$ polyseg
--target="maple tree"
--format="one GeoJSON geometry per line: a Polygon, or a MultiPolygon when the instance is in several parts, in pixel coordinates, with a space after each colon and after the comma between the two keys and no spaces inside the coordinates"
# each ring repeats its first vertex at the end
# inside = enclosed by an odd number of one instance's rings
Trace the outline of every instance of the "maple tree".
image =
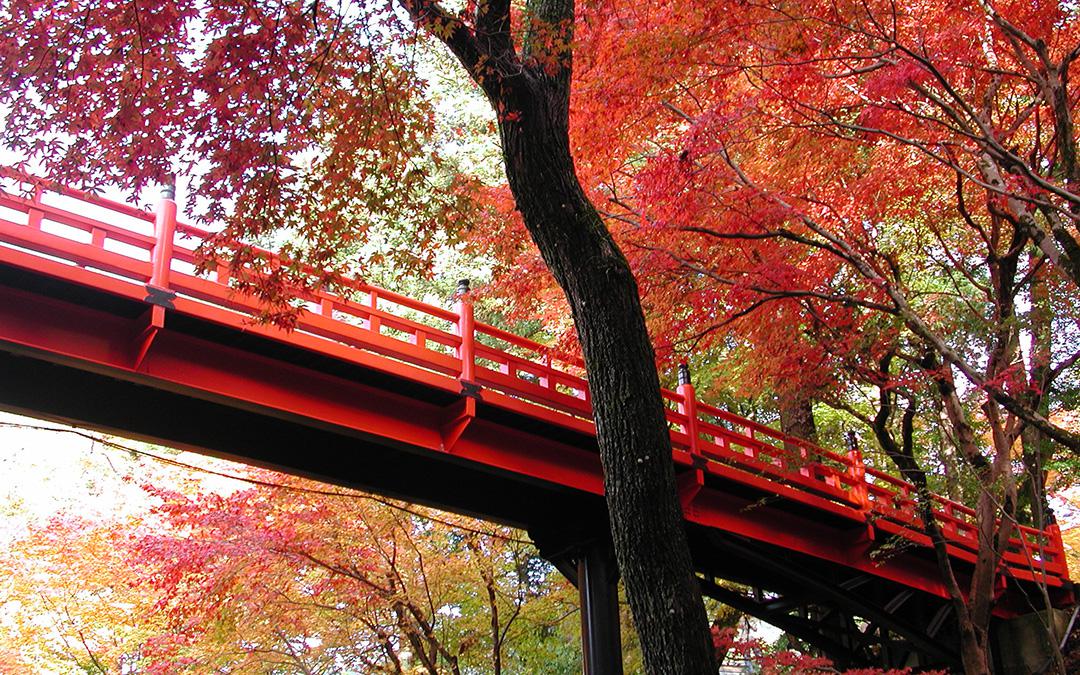
{"type": "MultiPolygon", "coordinates": [[[[34,522],[0,554],[5,614],[0,629],[6,649],[0,653],[0,670],[103,673],[248,672],[571,672],[579,668],[575,631],[576,595],[515,531],[466,518],[388,502],[364,494],[226,462],[202,459],[193,466],[161,449],[145,449],[70,430],[112,450],[71,479],[92,486],[91,494],[64,499],[53,517],[34,522]],[[145,504],[125,499],[124,514],[85,515],[109,504],[118,488],[143,492],[145,504]]],[[[712,625],[718,659],[755,664],[764,673],[839,673],[828,660],[739,638],[740,613],[727,609],[712,625]]],[[[843,670],[850,675],[906,675],[910,670],[843,670]]],[[[632,648],[625,656],[636,673],[638,655],[632,648]]]]}
{"type": "Polygon", "coordinates": [[[63,670],[71,664],[81,672],[102,673],[132,662],[139,643],[153,635],[163,625],[152,616],[133,610],[146,607],[145,594],[131,588],[124,580],[130,566],[124,541],[130,519],[104,523],[68,513],[58,514],[44,526],[31,528],[27,535],[10,543],[0,557],[0,566],[5,572],[2,587],[4,602],[4,620],[0,625],[6,651],[0,663],[0,672],[8,673],[63,670]]]}
{"type": "MultiPolygon", "coordinates": [[[[393,509],[349,493],[305,495],[286,488],[254,488],[223,497],[163,493],[161,510],[168,524],[165,535],[143,535],[132,554],[148,564],[142,581],[164,592],[158,604],[168,616],[171,630],[157,637],[163,651],[155,657],[168,666],[182,656],[207,666],[211,657],[238,664],[283,662],[302,672],[348,667],[370,672],[398,672],[414,668],[427,672],[503,671],[505,662],[528,670],[532,659],[541,659],[546,639],[561,643],[557,625],[575,610],[571,588],[561,580],[551,589],[553,570],[539,561],[531,547],[505,528],[479,530],[473,520],[453,518],[452,527],[393,509]],[[209,641],[218,647],[208,655],[202,644],[209,641]]],[[[291,487],[304,487],[293,479],[291,487]]]]}
{"type": "MultiPolygon", "coordinates": [[[[575,6],[567,0],[532,0],[520,13],[506,0],[467,3],[462,12],[451,12],[432,0],[330,4],[287,1],[140,4],[127,2],[61,4],[34,0],[15,3],[3,20],[5,36],[0,46],[1,102],[8,107],[5,141],[39,163],[52,177],[84,184],[108,181],[136,189],[183,167],[197,174],[194,185],[209,218],[228,216],[219,240],[238,266],[256,263],[232,242],[265,235],[271,228],[290,228],[304,245],[286,247],[293,263],[275,270],[254,288],[272,301],[289,306],[289,283],[324,285],[342,270],[340,252],[363,239],[373,224],[389,220],[414,226],[413,248],[433,240],[432,231],[454,230],[462,195],[470,193],[425,145],[436,113],[425,102],[423,81],[411,52],[436,40],[446,45],[495,109],[506,177],[525,225],[568,300],[589,375],[615,550],[650,669],[655,672],[702,672],[714,668],[704,610],[693,574],[675,490],[670,443],[654,360],[632,271],[576,177],[570,146],[570,103],[575,6]],[[321,271],[313,279],[301,273],[306,263],[321,271]]],[[[287,322],[288,311],[270,315],[287,322]]]]}
{"type": "Polygon", "coordinates": [[[517,316],[556,315],[568,304],[589,372],[618,559],[653,671],[706,670],[712,663],[672,488],[669,445],[637,283],[657,337],[703,351],[741,348],[754,357],[740,373],[777,393],[804,436],[812,433],[809,401],[830,399],[864,422],[926,499],[925,476],[914,451],[916,431],[937,428],[976,477],[984,546],[968,601],[956,582],[949,585],[965,627],[965,661],[973,671],[985,670],[990,582],[1013,517],[1041,518],[1044,468],[1055,446],[1075,453],[1080,441],[1047,413],[1075,382],[1078,272],[1075,105],[1067,71],[1078,55],[1076,7],[1068,3],[839,3],[613,2],[469,2],[453,12],[429,0],[329,5],[278,0],[202,5],[103,3],[90,12],[76,0],[67,3],[15,2],[0,47],[8,142],[60,179],[141,187],[178,169],[192,174],[207,218],[227,217],[219,242],[237,266],[253,263],[232,245],[286,227],[301,243],[287,247],[294,263],[257,290],[287,307],[291,286],[329,283],[381,223],[399,222],[417,233],[388,252],[400,264],[431,263],[409,252],[472,232],[508,263],[499,282],[518,295],[517,316]],[[430,102],[415,50],[445,43],[494,110],[510,194],[466,178],[435,146],[440,113],[430,102]],[[1011,471],[1011,447],[1021,441],[1027,484],[1011,471]],[[880,394],[867,409],[846,397],[869,386],[880,394]],[[303,262],[326,273],[305,277],[303,262]],[[527,233],[540,253],[520,244],[527,233]],[[553,302],[557,285],[568,303],[553,302]]]}
{"type": "MultiPolygon", "coordinates": [[[[769,648],[758,639],[740,639],[737,631],[733,626],[721,629],[714,627],[714,641],[718,652],[731,652],[739,661],[752,663],[762,675],[823,675],[829,673],[848,675],[910,675],[913,669],[905,668],[884,670],[876,668],[860,668],[840,670],[827,658],[805,654],[785,648],[769,648]]],[[[944,671],[923,671],[930,675],[944,675],[944,671]]]]}
{"type": "Polygon", "coordinates": [[[197,475],[154,470],[154,485],[143,486],[155,506],[143,514],[95,521],[62,512],[18,539],[3,553],[6,619],[0,627],[11,650],[12,673],[29,668],[66,671],[72,666],[87,672],[368,672],[526,672],[544,668],[570,671],[577,667],[575,591],[512,530],[465,518],[406,507],[266,471],[249,470],[239,478],[256,484],[238,489],[208,491],[197,475]]]}
{"type": "MultiPolygon", "coordinates": [[[[1047,469],[1055,455],[1076,456],[1080,438],[1054,414],[1075,405],[1080,354],[1080,236],[1075,119],[1078,95],[1067,76],[1080,52],[1076,6],[1070,3],[680,3],[678,10],[649,2],[593,13],[580,34],[589,51],[580,89],[607,97],[580,97],[575,112],[575,146],[593,202],[602,204],[617,239],[630,253],[655,335],[669,345],[668,358],[689,356],[747,393],[776,395],[781,425],[806,438],[816,435],[810,401],[825,401],[861,424],[904,476],[920,487],[921,510],[957,610],[968,671],[987,672],[993,572],[1014,522],[1052,523],[1045,499],[1047,469]],[[947,490],[979,507],[980,556],[970,587],[961,587],[948,561],[930,497],[931,465],[948,468],[947,490]],[[935,437],[944,450],[919,448],[935,437]]],[[[498,281],[515,297],[538,269],[534,252],[517,248],[498,281]]]]}
{"type": "MultiPolygon", "coordinates": [[[[644,80],[667,109],[670,136],[649,136],[659,146],[640,167],[611,169],[603,188],[640,272],[662,308],[675,296],[719,311],[693,312],[658,327],[674,339],[692,338],[699,347],[727,344],[726,327],[752,347],[754,375],[797,399],[829,398],[863,422],[906,477],[920,487],[923,515],[956,608],[968,672],[987,672],[993,573],[1016,518],[1046,525],[1045,469],[1054,450],[1076,453],[1080,438],[1047,413],[1067,402],[1076,380],[1080,286],[1077,271],[1078,213],[1075,117],[1077,94],[1069,88],[1068,69],[1080,54],[1075,7],[1067,3],[947,3],[765,3],[718,18],[702,8],[678,48],[687,67],[666,83],[644,80]],[[919,414],[940,429],[977,485],[981,551],[969,588],[961,588],[949,563],[930,501],[926,466],[914,455],[919,414]],[[847,395],[874,386],[879,400],[855,407],[847,395]],[[1013,447],[1020,443],[1023,471],[1014,471],[1013,447]]],[[[648,67],[640,42],[617,54],[633,68],[648,67]]]]}

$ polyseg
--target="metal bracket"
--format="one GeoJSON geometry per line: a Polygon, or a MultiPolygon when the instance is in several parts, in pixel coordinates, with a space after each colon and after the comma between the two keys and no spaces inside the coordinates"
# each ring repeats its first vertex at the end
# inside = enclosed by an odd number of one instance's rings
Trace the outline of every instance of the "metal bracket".
{"type": "Polygon", "coordinates": [[[465,396],[447,409],[447,416],[440,427],[441,445],[442,451],[450,453],[462,435],[476,415],[476,398],[465,396]]]}
{"type": "Polygon", "coordinates": [[[676,475],[677,491],[680,503],[685,514],[691,507],[692,503],[704,486],[704,476],[703,472],[699,467],[676,475]]]}
{"type": "Polygon", "coordinates": [[[482,386],[476,383],[464,380],[460,380],[461,388],[460,395],[476,400],[480,400],[481,396],[482,386]]]}
{"type": "Polygon", "coordinates": [[[165,306],[158,304],[153,304],[138,319],[136,325],[136,331],[132,337],[131,348],[134,354],[132,368],[138,370],[145,358],[155,338],[164,327],[165,315],[165,306]]]}
{"type": "MultiPolygon", "coordinates": [[[[959,661],[959,656],[950,645],[931,637],[921,628],[915,627],[923,625],[899,614],[888,611],[874,601],[872,594],[855,588],[848,590],[842,585],[820,577],[811,570],[792,564],[791,561],[777,558],[761,545],[732,536],[713,533],[708,536],[718,553],[725,553],[769,578],[773,585],[787,584],[806,597],[813,597],[816,604],[834,608],[849,616],[857,616],[870,623],[886,629],[911,645],[911,650],[925,655],[932,660],[951,664],[959,661]]],[[[768,617],[763,617],[766,621],[778,625],[768,617]]],[[[731,603],[720,597],[721,602],[731,603]]]]}

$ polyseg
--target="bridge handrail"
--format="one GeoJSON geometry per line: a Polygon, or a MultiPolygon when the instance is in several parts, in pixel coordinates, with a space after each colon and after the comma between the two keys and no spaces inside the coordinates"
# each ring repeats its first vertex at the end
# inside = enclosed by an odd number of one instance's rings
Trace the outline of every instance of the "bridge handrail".
{"type": "Polygon", "coordinates": [[[0,166],[0,177],[10,179],[20,183],[24,183],[32,187],[33,201],[40,203],[41,192],[46,191],[52,192],[126,215],[153,223],[155,217],[152,212],[127,204],[107,199],[93,193],[77,189],[21,171],[12,167],[0,166]]]}
{"type": "MultiPolygon", "coordinates": [[[[461,296],[452,311],[353,279],[341,279],[344,294],[317,289],[300,297],[310,311],[301,313],[297,330],[381,354],[491,389],[539,408],[531,414],[549,418],[544,409],[578,420],[574,428],[591,423],[591,402],[581,360],[555,355],[546,345],[472,319],[471,301],[461,296]],[[342,317],[353,316],[360,326],[342,317]]],[[[843,455],[698,400],[691,386],[680,385],[679,391],[662,389],[674,446],[688,453],[707,473],[730,478],[768,481],[779,493],[824,507],[849,509],[892,524],[899,535],[918,541],[925,529],[915,499],[915,485],[865,464],[857,448],[843,455]]],[[[228,286],[237,275],[257,274],[250,267],[234,271],[220,265],[213,279],[173,269],[172,261],[192,266],[198,262],[197,246],[215,235],[208,230],[173,220],[170,228],[153,236],[41,202],[46,191],[148,223],[157,223],[155,214],[1,166],[0,177],[30,185],[29,197],[0,191],[0,206],[27,213],[26,225],[0,219],[0,237],[13,226],[41,230],[42,222],[53,222],[90,234],[90,244],[70,239],[52,245],[32,237],[15,242],[20,245],[143,283],[154,280],[150,265],[164,237],[168,240],[166,268],[176,291],[203,302],[250,316],[260,313],[259,301],[228,286]],[[150,261],[105,248],[109,240],[140,250],[150,261]],[[196,240],[195,247],[185,247],[188,239],[196,240]]],[[[1010,570],[1043,570],[1043,574],[1066,577],[1063,545],[1056,525],[1043,530],[1018,525],[1003,556],[1010,570]]],[[[974,509],[935,494],[933,512],[950,547],[972,553],[978,536],[974,509]]],[[[267,249],[247,245],[248,250],[270,261],[288,262],[267,249]]]]}
{"type": "MultiPolygon", "coordinates": [[[[879,517],[920,530],[924,530],[924,522],[914,495],[917,489],[913,484],[876,469],[867,469],[867,474],[872,480],[869,487],[874,513],[879,517]]],[[[1063,571],[1065,564],[1064,551],[1057,526],[1051,526],[1043,530],[1013,522],[1014,534],[1010,537],[1005,554],[1006,561],[1028,567],[1034,558],[1038,564],[1063,571]]],[[[979,536],[975,510],[967,506],[937,494],[931,494],[934,516],[948,542],[962,547],[973,552],[977,550],[979,536]]]]}

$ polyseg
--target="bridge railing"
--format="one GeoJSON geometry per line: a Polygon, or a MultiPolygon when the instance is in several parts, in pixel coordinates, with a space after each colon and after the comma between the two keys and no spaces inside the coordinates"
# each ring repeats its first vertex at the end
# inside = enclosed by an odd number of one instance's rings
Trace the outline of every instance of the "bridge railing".
{"type": "MultiPolygon", "coordinates": [[[[579,430],[592,430],[590,397],[582,362],[556,356],[544,345],[474,320],[467,284],[461,286],[451,310],[353,280],[345,280],[339,293],[316,289],[295,300],[303,305],[293,332],[276,335],[286,343],[308,337],[303,346],[347,357],[350,349],[406,363],[436,376],[459,379],[464,387],[477,387],[497,392],[532,416],[579,430]]],[[[212,236],[209,231],[175,220],[175,203],[166,198],[155,214],[7,169],[0,169],[0,177],[22,184],[22,189],[0,192],[0,251],[18,252],[97,276],[98,282],[146,286],[153,302],[154,289],[191,301],[191,310],[209,320],[250,327],[265,307],[258,297],[235,289],[235,281],[258,282],[258,272],[252,265],[235,269],[223,264],[206,277],[195,274],[199,245],[212,236]]],[[[865,465],[857,448],[841,455],[698,400],[687,372],[681,371],[678,391],[663,390],[676,461],[721,479],[739,482],[780,498],[804,504],[872,526],[903,541],[929,546],[913,484],[865,465]]],[[[1016,526],[1002,562],[1008,573],[1024,579],[1043,578],[1058,584],[1068,576],[1060,533],[1055,525],[1044,531],[1016,526]]],[[[934,513],[953,556],[974,561],[979,533],[974,510],[934,494],[934,513]]],[[[247,251],[273,266],[285,263],[271,252],[248,246],[247,251]]]]}
{"type": "Polygon", "coordinates": [[[592,420],[591,402],[582,364],[556,357],[546,346],[478,321],[476,325],[476,377],[477,383],[518,398],[543,405],[582,420],[592,420]]]}
{"type": "MultiPolygon", "coordinates": [[[[879,470],[868,469],[868,487],[874,516],[878,527],[903,538],[922,545],[930,545],[921,511],[917,502],[916,487],[910,483],[879,470]]],[[[1007,569],[1023,578],[1031,578],[1032,571],[1064,577],[1068,575],[1066,560],[1058,526],[1050,525],[1045,531],[1014,523],[1013,532],[1003,553],[1003,561],[1007,569]]],[[[933,493],[931,497],[934,516],[954,556],[973,561],[979,547],[979,526],[976,510],[933,493]]]]}

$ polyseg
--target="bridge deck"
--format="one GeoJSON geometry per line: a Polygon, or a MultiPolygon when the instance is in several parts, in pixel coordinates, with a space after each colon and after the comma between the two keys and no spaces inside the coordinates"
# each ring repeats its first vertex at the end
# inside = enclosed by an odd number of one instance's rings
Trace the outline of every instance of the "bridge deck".
{"type": "MultiPolygon", "coordinates": [[[[450,310],[354,281],[345,295],[319,291],[298,299],[305,308],[292,332],[253,321],[263,308],[255,298],[232,288],[226,267],[208,276],[195,275],[196,248],[210,233],[171,219],[176,207],[167,201],[156,215],[8,171],[9,192],[0,193],[0,369],[0,406],[216,452],[530,526],[576,514],[602,521],[602,480],[583,364],[561,359],[540,344],[473,320],[467,297],[450,310]]],[[[857,451],[837,454],[697,400],[690,384],[664,391],[684,512],[695,532],[731,534],[830,565],[837,565],[945,598],[915,506],[913,485],[865,465],[857,451]]],[[[1060,532],[1019,527],[1002,562],[1000,617],[1023,609],[1004,590],[1040,580],[1063,597],[1069,584],[1060,532]]],[[[974,511],[961,504],[935,496],[936,510],[954,559],[964,568],[975,561],[977,534],[974,511]]]]}

